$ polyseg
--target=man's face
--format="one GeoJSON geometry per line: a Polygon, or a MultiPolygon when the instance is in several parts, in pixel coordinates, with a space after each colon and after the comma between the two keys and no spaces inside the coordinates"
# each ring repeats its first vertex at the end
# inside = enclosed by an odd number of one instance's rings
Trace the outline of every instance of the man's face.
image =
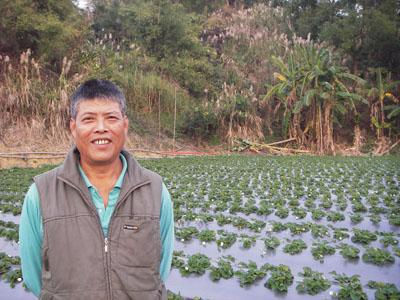
{"type": "Polygon", "coordinates": [[[76,145],[80,153],[82,162],[92,165],[105,165],[113,163],[119,158],[119,154],[124,145],[127,136],[128,126],[128,119],[123,115],[117,102],[100,99],[81,101],[78,105],[76,119],[71,119],[70,124],[70,129],[76,145]]]}

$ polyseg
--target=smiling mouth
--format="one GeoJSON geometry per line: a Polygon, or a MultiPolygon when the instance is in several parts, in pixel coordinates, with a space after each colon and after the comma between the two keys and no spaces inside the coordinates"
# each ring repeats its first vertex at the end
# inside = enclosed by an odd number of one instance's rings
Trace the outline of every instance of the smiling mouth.
{"type": "Polygon", "coordinates": [[[111,140],[107,139],[97,139],[91,142],[97,145],[103,145],[111,143],[111,140]]]}

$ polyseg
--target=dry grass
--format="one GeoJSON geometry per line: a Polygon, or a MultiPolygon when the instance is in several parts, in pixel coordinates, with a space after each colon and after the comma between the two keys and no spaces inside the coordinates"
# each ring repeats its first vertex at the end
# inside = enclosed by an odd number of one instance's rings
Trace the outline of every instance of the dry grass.
{"type": "Polygon", "coordinates": [[[0,138],[7,144],[6,138],[15,138],[11,136],[9,130],[13,130],[18,131],[18,129],[25,131],[24,140],[31,138],[38,139],[46,138],[61,143],[68,138],[66,131],[69,122],[68,103],[68,96],[82,78],[78,73],[70,77],[69,74],[72,62],[65,57],[63,61],[61,74],[57,74],[47,71],[41,64],[31,57],[31,52],[29,49],[20,55],[19,61],[11,61],[8,56],[0,57],[0,104],[2,111],[0,125],[1,133],[0,138]]]}

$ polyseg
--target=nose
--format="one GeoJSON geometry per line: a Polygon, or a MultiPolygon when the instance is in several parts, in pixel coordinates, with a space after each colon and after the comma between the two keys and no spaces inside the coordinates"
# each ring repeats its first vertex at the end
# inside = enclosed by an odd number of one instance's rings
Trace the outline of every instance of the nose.
{"type": "Polygon", "coordinates": [[[108,130],[104,119],[102,118],[98,118],[96,123],[95,132],[101,133],[102,132],[107,132],[108,130]]]}

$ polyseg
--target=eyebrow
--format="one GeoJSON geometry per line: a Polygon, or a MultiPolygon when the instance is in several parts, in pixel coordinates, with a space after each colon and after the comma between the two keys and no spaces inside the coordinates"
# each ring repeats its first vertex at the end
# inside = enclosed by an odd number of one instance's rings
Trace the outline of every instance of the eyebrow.
{"type": "MultiPolygon", "coordinates": [[[[118,114],[122,114],[122,112],[118,111],[112,111],[108,112],[101,113],[99,114],[109,115],[118,114]]],[[[88,115],[97,115],[98,113],[87,111],[89,112],[84,112],[82,115],[82,117],[88,115]]]]}

